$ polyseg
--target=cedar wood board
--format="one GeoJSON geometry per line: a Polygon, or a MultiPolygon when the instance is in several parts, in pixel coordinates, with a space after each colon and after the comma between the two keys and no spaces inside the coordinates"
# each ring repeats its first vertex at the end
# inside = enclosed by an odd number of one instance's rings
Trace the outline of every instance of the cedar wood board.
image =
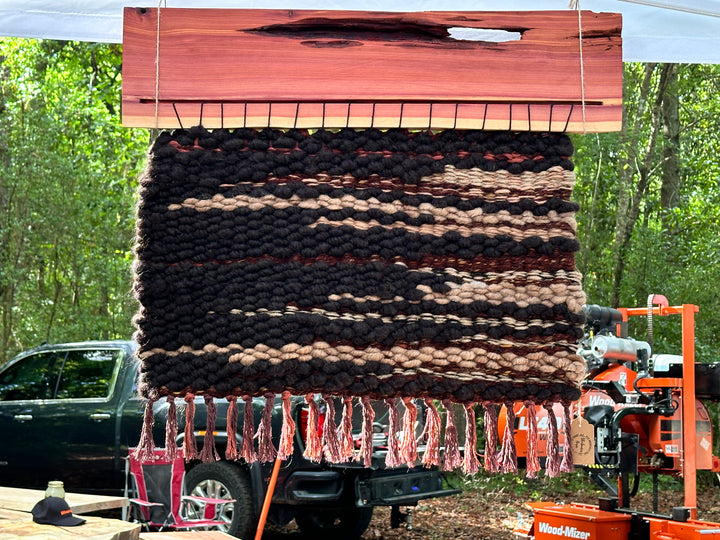
{"type": "Polygon", "coordinates": [[[336,127],[501,129],[543,131],[597,132],[621,130],[622,86],[621,14],[584,11],[484,12],[388,12],[234,9],[124,8],[122,121],[126,127],[171,128],[201,124],[207,127],[336,127]],[[520,38],[505,42],[460,40],[449,36],[450,28],[492,29],[513,32],[520,38]],[[582,26],[582,47],[578,32],[582,26]]]}

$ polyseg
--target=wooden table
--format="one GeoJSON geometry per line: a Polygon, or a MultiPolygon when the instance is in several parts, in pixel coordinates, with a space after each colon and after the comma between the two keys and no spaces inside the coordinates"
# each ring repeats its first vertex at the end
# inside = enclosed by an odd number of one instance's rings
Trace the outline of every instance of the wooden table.
{"type": "MultiPolygon", "coordinates": [[[[139,540],[140,524],[114,519],[109,519],[93,516],[82,516],[87,522],[78,526],[64,527],[34,523],[30,513],[35,504],[44,497],[44,491],[27,489],[0,487],[0,539],[9,540],[139,540]]],[[[126,497],[117,497],[67,493],[66,499],[74,514],[79,514],[115,508],[120,508],[129,504],[126,497]]]]}
{"type": "Polygon", "coordinates": [[[138,540],[224,540],[237,540],[236,538],[226,533],[219,531],[171,531],[166,532],[142,532],[138,540]]]}
{"type": "MultiPolygon", "coordinates": [[[[130,505],[127,497],[94,495],[74,493],[67,492],[65,499],[72,510],[74,514],[83,514],[97,511],[123,507],[130,505]]],[[[13,510],[25,512],[30,512],[37,502],[44,498],[44,490],[37,490],[20,488],[0,487],[0,508],[8,510],[13,510]]]]}

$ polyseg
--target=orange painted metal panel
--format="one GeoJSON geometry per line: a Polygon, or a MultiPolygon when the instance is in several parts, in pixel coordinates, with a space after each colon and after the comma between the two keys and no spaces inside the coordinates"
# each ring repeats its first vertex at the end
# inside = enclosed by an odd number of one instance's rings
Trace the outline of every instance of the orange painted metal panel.
{"type": "Polygon", "coordinates": [[[443,12],[387,13],[381,12],[147,8],[125,8],[123,48],[123,122],[125,126],[168,127],[201,122],[208,127],[323,127],[477,128],[546,131],[609,131],[621,129],[622,103],[621,16],[617,14],[582,12],[582,69],[577,11],[507,12],[443,12]],[[454,28],[515,31],[519,39],[503,42],[455,39],[454,28]]]}

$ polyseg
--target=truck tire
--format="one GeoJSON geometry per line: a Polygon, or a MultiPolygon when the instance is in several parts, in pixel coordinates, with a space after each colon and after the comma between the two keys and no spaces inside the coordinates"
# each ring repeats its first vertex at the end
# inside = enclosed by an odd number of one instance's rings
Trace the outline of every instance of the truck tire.
{"type": "Polygon", "coordinates": [[[228,523],[227,527],[219,527],[222,531],[240,538],[252,538],[256,522],[256,513],[253,506],[250,480],[246,471],[226,461],[199,464],[191,469],[185,476],[186,493],[195,496],[223,499],[235,499],[235,503],[224,507],[218,518],[228,523]]]}
{"type": "Polygon", "coordinates": [[[371,521],[374,507],[360,508],[354,507],[349,507],[329,509],[314,508],[300,511],[295,517],[295,521],[305,537],[317,540],[334,540],[341,539],[354,540],[359,539],[368,527],[371,521]]]}

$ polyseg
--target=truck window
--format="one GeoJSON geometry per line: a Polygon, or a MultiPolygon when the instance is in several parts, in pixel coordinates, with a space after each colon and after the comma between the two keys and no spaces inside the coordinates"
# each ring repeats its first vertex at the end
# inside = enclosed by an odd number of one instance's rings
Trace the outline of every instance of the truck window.
{"type": "Polygon", "coordinates": [[[63,366],[56,393],[56,399],[87,398],[101,398],[109,396],[113,375],[120,350],[70,350],[63,366]]]}
{"type": "Polygon", "coordinates": [[[65,351],[59,352],[45,352],[32,355],[24,358],[4,371],[0,375],[0,400],[7,401],[51,399],[55,386],[59,369],[65,355],[65,351]]]}

